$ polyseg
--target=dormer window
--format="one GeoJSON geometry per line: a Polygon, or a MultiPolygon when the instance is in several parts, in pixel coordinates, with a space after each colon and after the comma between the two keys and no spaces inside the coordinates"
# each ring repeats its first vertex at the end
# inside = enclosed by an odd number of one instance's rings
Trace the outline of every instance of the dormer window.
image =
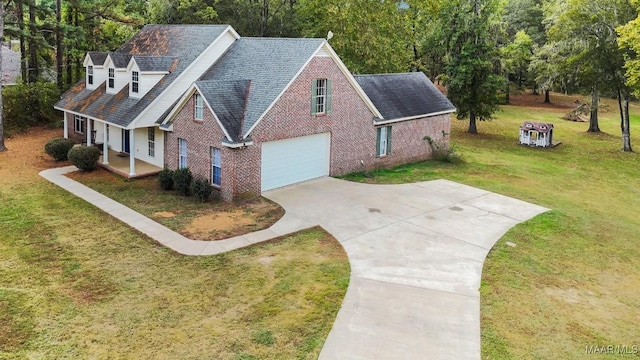
{"type": "Polygon", "coordinates": [[[138,93],[139,91],[139,72],[136,71],[132,71],[132,76],[131,89],[132,93],[138,93]]]}
{"type": "Polygon", "coordinates": [[[194,104],[195,102],[194,111],[194,119],[197,120],[203,120],[203,116],[204,108],[203,99],[201,95],[196,93],[194,96],[194,104]]]}
{"type": "Polygon", "coordinates": [[[109,68],[108,71],[108,86],[111,90],[112,89],[115,87],[115,69],[113,68],[109,68]]]}
{"type": "Polygon", "coordinates": [[[94,69],[92,65],[90,65],[87,67],[87,71],[88,77],[87,81],[89,85],[93,85],[94,81],[94,69]]]}

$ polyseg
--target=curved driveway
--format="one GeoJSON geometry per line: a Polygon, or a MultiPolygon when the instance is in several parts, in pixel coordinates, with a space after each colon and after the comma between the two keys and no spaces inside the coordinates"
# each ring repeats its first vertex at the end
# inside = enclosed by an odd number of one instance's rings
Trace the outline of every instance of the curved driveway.
{"type": "Polygon", "coordinates": [[[319,224],[340,241],[347,253],[351,264],[351,278],[345,299],[320,355],[320,359],[480,359],[480,310],[479,291],[483,261],[497,240],[513,226],[547,210],[546,208],[446,180],[397,185],[374,185],[354,183],[331,178],[323,178],[267,192],[262,194],[285,208],[286,216],[271,228],[279,233],[319,224]]]}
{"type": "Polygon", "coordinates": [[[446,180],[397,185],[367,185],[329,178],[323,178],[270,191],[262,194],[286,208],[286,215],[269,229],[214,242],[189,239],[65,176],[77,168],[71,166],[41,171],[40,175],[179,253],[187,255],[211,255],[233,250],[316,225],[320,225],[334,236],[345,248],[351,264],[351,278],[344,301],[320,355],[320,359],[480,359],[480,327],[479,294],[482,266],[488,252],[498,239],[512,226],[547,210],[538,206],[446,180]]]}

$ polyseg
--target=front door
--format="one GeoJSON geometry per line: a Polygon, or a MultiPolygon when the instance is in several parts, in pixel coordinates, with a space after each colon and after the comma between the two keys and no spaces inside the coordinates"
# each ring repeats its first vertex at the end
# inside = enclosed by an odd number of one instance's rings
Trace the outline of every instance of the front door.
{"type": "Polygon", "coordinates": [[[121,133],[123,133],[123,152],[129,154],[130,152],[130,130],[125,130],[121,133]]]}

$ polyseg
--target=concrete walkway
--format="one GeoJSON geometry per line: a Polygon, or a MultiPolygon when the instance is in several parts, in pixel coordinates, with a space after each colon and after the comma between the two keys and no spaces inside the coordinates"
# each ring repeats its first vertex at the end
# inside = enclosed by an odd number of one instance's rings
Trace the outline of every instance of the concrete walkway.
{"type": "Polygon", "coordinates": [[[213,255],[233,250],[261,242],[296,231],[301,230],[305,227],[296,227],[296,220],[289,221],[289,216],[285,215],[280,221],[268,229],[217,241],[202,241],[190,239],[156,222],[84,185],[65,176],[66,173],[77,171],[75,165],[66,167],[49,169],[39,172],[40,176],[90,203],[133,228],[143,233],[151,238],[183,255],[213,255]]]}
{"type": "Polygon", "coordinates": [[[482,267],[486,256],[497,240],[512,226],[547,210],[538,206],[446,180],[397,185],[372,185],[355,183],[329,178],[323,178],[267,192],[262,195],[282,205],[286,215],[269,229],[221,241],[209,242],[190,240],[120,204],[64,176],[75,167],[44,170],[41,176],[93,204],[129,225],[180,253],[187,255],[211,255],[253,244],[319,224],[340,241],[348,254],[351,266],[351,278],[345,299],[320,355],[322,359],[480,359],[480,306],[479,291],[482,267]]]}

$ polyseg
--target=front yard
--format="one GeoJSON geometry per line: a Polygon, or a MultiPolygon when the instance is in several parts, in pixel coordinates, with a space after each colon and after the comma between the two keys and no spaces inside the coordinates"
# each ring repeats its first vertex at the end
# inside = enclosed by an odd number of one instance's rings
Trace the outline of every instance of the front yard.
{"type": "Polygon", "coordinates": [[[71,178],[113,199],[187,237],[196,240],[219,240],[264,229],[269,227],[284,215],[284,210],[278,205],[262,197],[244,199],[234,203],[226,203],[216,199],[205,203],[197,203],[193,197],[185,197],[177,195],[176,191],[162,191],[159,187],[156,176],[146,178],[130,180],[114,174],[101,168],[96,171],[88,173],[76,172],[66,175],[71,178]]]}
{"type": "MultiPolygon", "coordinates": [[[[559,119],[571,108],[576,97],[553,96],[554,106],[542,105],[542,96],[527,95],[514,98],[521,106],[505,106],[494,121],[478,123],[479,135],[466,134],[467,121],[454,121],[451,135],[454,148],[466,161],[461,165],[427,162],[366,174],[354,174],[347,179],[379,183],[398,183],[445,178],[535,203],[555,210],[515,227],[496,244],[485,263],[481,289],[482,357],[486,359],[583,359],[586,355],[586,346],[626,345],[629,352],[639,348],[638,313],[640,306],[640,221],[640,157],[638,153],[622,153],[617,105],[609,101],[608,111],[600,114],[602,134],[587,134],[588,123],[575,123],[559,119]],[[555,139],[563,144],[553,149],[529,148],[518,144],[518,128],[524,120],[551,122],[555,124],[555,139]],[[506,246],[507,241],[515,243],[516,247],[506,246]]],[[[640,108],[635,103],[632,107],[632,145],[640,149],[640,108]]],[[[603,353],[587,357],[595,359],[612,357],[603,353]]],[[[638,353],[625,355],[636,358],[638,353]]]]}
{"type": "Polygon", "coordinates": [[[47,139],[60,136],[61,130],[34,129],[7,141],[9,151],[0,153],[0,341],[0,359],[42,358],[47,359],[110,358],[159,359],[215,358],[220,359],[245,359],[316,358],[333,323],[349,282],[349,264],[343,249],[335,239],[320,229],[311,229],[274,241],[216,256],[190,257],[178,255],[38,176],[40,170],[65,164],[55,164],[42,150],[47,139]]]}

